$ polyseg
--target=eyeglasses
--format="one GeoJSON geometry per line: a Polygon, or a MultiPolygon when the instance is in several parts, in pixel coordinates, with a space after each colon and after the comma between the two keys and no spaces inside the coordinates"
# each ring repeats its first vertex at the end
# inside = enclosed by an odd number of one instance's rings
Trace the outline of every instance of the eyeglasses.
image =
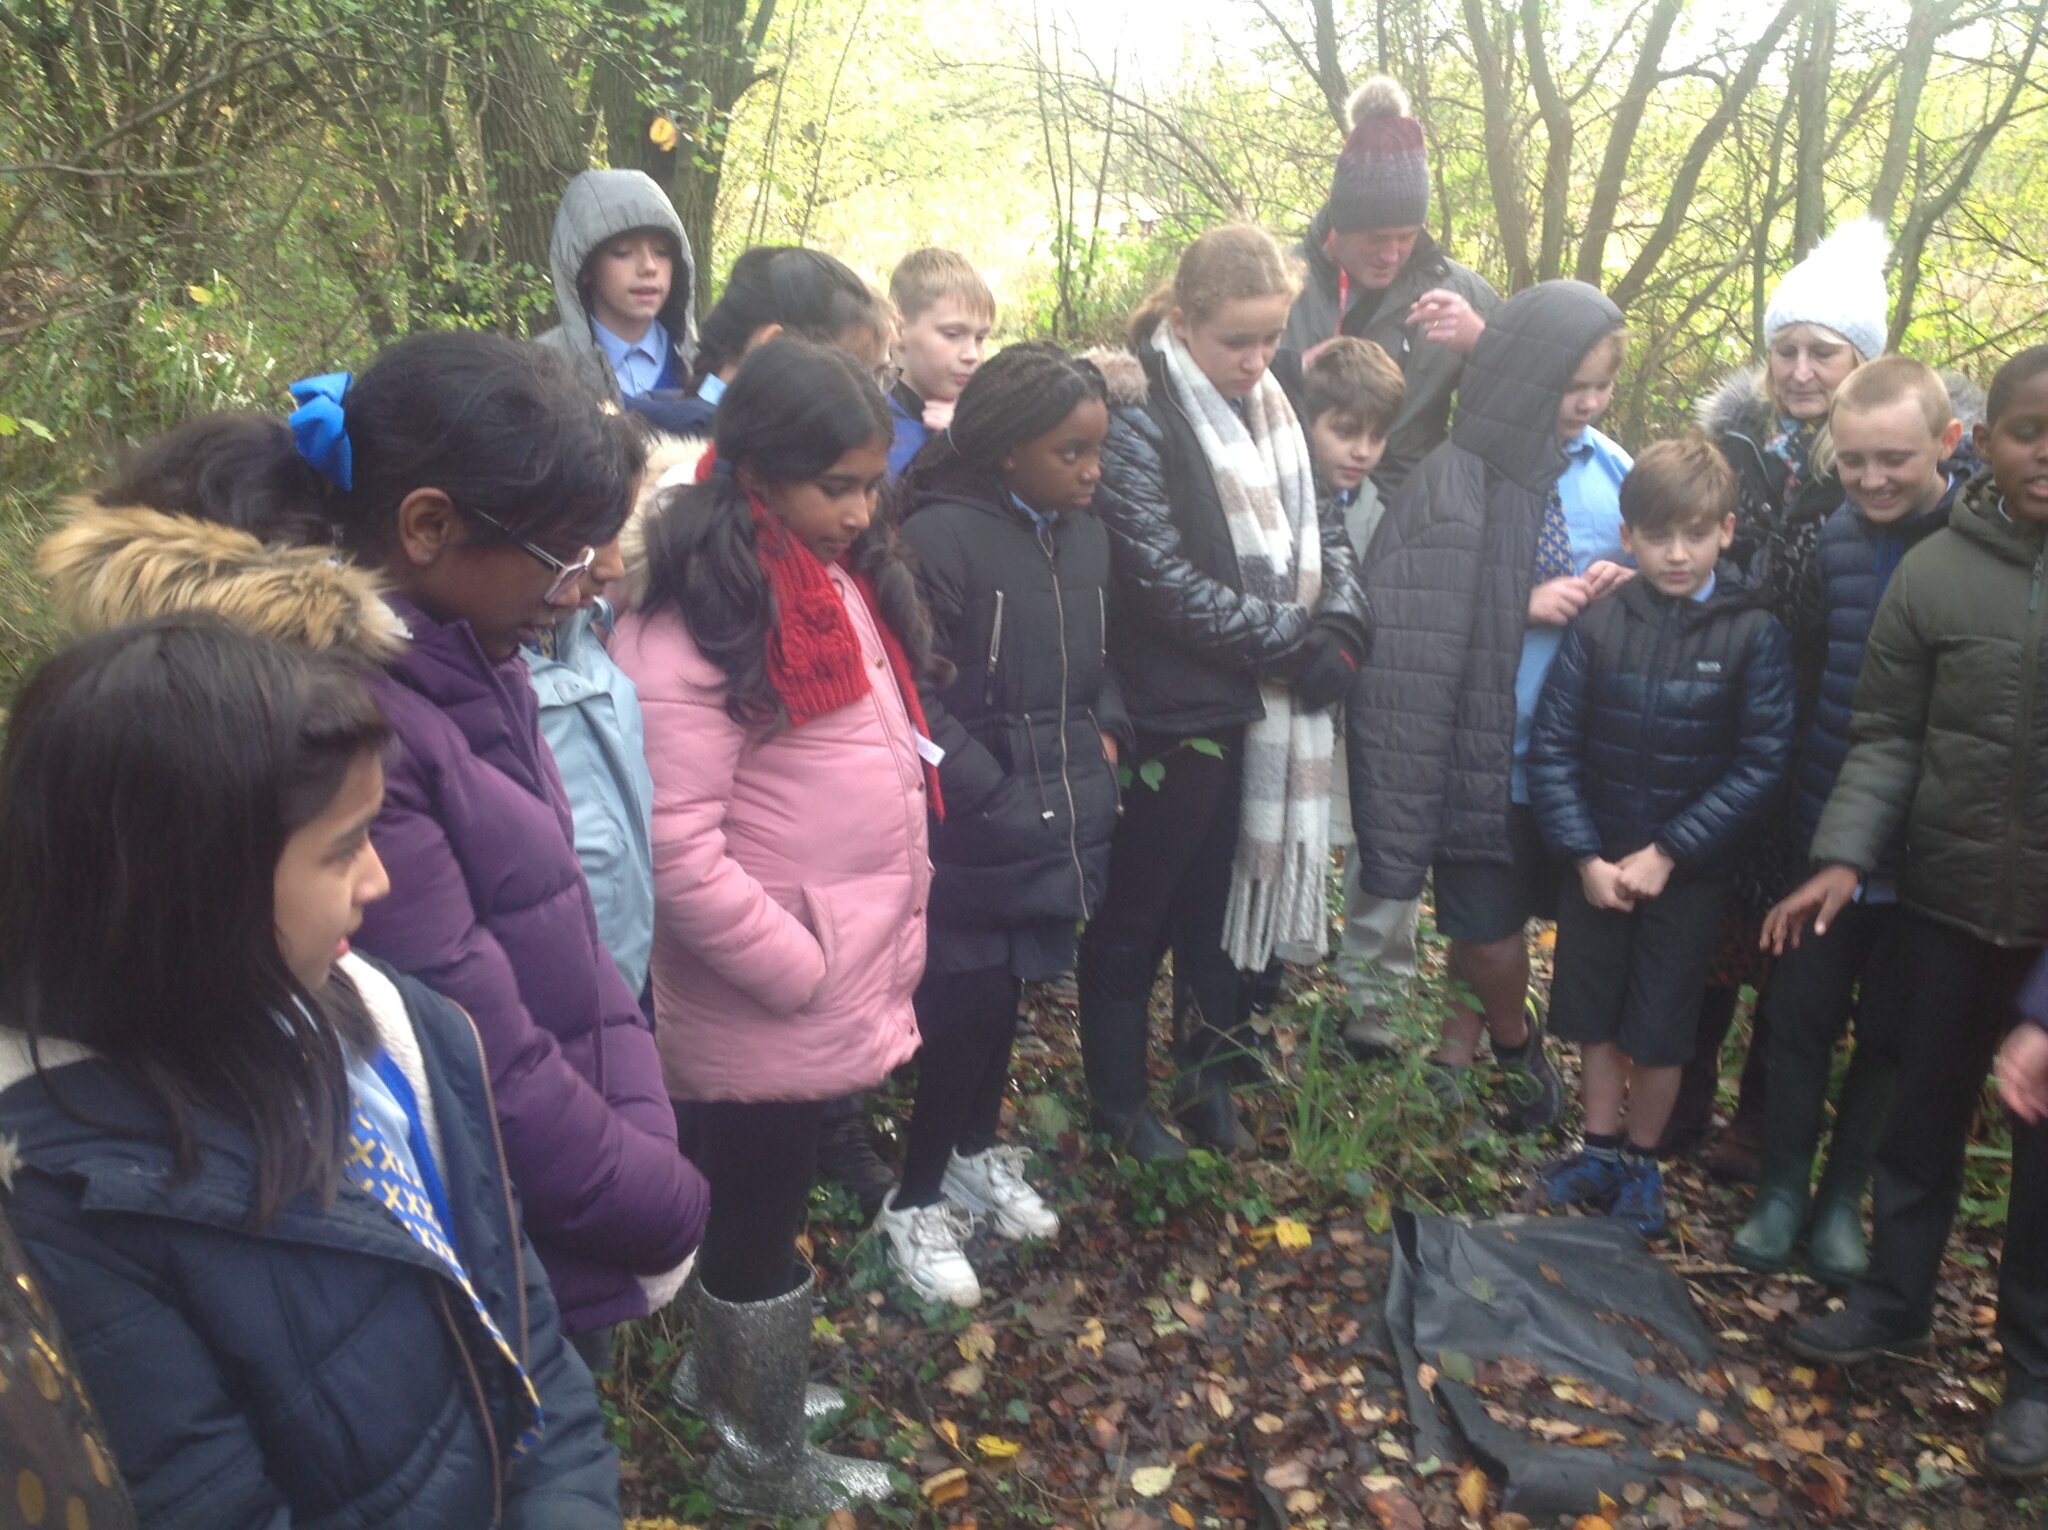
{"type": "Polygon", "coordinates": [[[598,549],[588,546],[583,548],[574,562],[566,563],[530,541],[518,537],[500,521],[479,509],[465,506],[465,511],[508,537],[525,552],[555,572],[556,576],[543,597],[550,605],[579,582],[594,566],[598,549]]]}

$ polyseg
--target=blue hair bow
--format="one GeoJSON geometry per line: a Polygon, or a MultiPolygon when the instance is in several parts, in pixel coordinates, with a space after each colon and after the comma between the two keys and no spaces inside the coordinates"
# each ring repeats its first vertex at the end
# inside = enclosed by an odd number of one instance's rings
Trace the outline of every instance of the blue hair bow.
{"type": "Polygon", "coordinates": [[[352,382],[352,374],[342,371],[302,379],[289,384],[289,392],[299,406],[288,419],[298,451],[314,468],[343,491],[352,490],[352,447],[346,428],[342,399],[352,382]]]}

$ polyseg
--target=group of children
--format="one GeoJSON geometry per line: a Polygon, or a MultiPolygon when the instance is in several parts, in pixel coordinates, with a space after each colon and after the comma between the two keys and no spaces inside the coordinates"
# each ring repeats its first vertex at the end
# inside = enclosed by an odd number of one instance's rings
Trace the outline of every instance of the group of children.
{"type": "MultiPolygon", "coordinates": [[[[873,1213],[896,1272],[922,1297],[972,1306],[983,1290],[964,1248],[975,1217],[1009,1240],[1054,1236],[1060,1221],[999,1135],[1023,983],[1075,971],[1091,1125],[1135,1157],[1254,1150],[1233,1091],[1270,1073],[1248,1021],[1259,973],[1326,954],[1330,847],[1346,840],[1347,910],[1394,943],[1428,877],[1457,992],[1432,1062],[1446,1103],[1467,1104],[1482,1042],[1498,1063],[1511,1128],[1554,1128],[1566,1103],[1549,1033],[1579,1046],[1583,1142],[1536,1175],[1537,1202],[1613,1213],[1655,1238],[1667,1220],[1658,1154],[1701,1051],[1717,1066],[1730,945],[1777,955],[1758,1007],[1769,1102],[1762,1185],[1733,1257],[1854,1283],[1848,1306],[1797,1331],[1799,1353],[1842,1363],[1924,1339],[1977,1089],[2048,935],[2048,347],[2020,352],[1993,381],[1968,456],[1942,379],[1884,348],[1882,276],[1824,245],[1773,300],[1759,426],[1623,449],[1597,429],[1626,358],[1625,316],[1590,285],[1547,281],[1494,306],[1420,293],[1413,358],[1350,333],[1283,350],[1300,294],[1296,266],[1256,228],[1212,229],[1133,320],[1130,350],[986,349],[995,302],[960,255],[917,251],[882,295],[818,251],[749,249],[700,320],[682,225],[645,176],[597,170],[565,196],[553,251],[563,324],[531,345],[465,332],[402,340],[364,369],[295,383],[293,414],[197,420],[138,450],[45,547],[44,570],[81,638],[26,687],[0,758],[0,1125],[18,1139],[7,1212],[69,1331],[145,1523],[235,1501],[247,1514],[429,1524],[617,1525],[616,1474],[590,1389],[616,1325],[683,1296],[696,1336],[673,1390],[712,1425],[711,1491],[739,1512],[809,1514],[889,1492],[882,1466],[810,1443],[846,1399],[807,1380],[815,1284],[799,1242],[822,1147],[860,1118],[860,1095],[915,1058],[913,1110],[873,1213]],[[1414,359],[1457,384],[1456,413],[1396,476],[1381,463],[1414,359]],[[1153,985],[1173,952],[1172,1128],[1150,1108],[1153,985]],[[1835,1046],[1853,1011],[1857,1038],[1819,1191],[1809,1190],[1835,1046]],[[1558,921],[1548,1011],[1529,996],[1528,921],[1558,921]],[[1862,1196],[1875,1164],[1877,1246],[1863,1247],[1862,1196]]],[[[2048,1132],[2019,1130],[2000,1319],[2010,1384],[1989,1457],[2014,1475],[2048,1470],[2048,1132]]],[[[1399,124],[1383,91],[1339,164],[1330,248],[1381,237],[1353,182],[1399,124]]],[[[2000,1073],[2023,1118],[2048,1109],[2048,1044],[2022,1025],[2000,1073]]],[[[1347,1035],[1364,1055],[1398,1041],[1378,1018],[1347,1035]]]]}

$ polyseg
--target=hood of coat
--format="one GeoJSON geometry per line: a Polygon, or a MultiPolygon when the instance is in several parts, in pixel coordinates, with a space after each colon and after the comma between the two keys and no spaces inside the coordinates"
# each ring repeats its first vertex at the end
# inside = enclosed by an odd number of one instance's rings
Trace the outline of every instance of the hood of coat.
{"type": "Polygon", "coordinates": [[[625,573],[613,604],[620,613],[637,608],[644,602],[648,572],[647,535],[650,519],[669,491],[694,484],[697,464],[714,443],[708,437],[653,434],[648,444],[648,458],[637,499],[620,534],[620,549],[625,573]]]}
{"type": "Polygon", "coordinates": [[[1624,324],[1622,313],[1613,302],[1591,285],[1569,279],[1539,283],[1508,300],[1492,315],[1466,363],[1451,440],[1518,485],[1537,493],[1545,492],[1566,467],[1566,455],[1556,433],[1559,405],[1583,358],[1602,336],[1624,324]]]}
{"type": "Polygon", "coordinates": [[[81,496],[66,503],[70,520],[40,546],[37,562],[59,611],[76,631],[85,633],[181,612],[209,611],[260,635],[344,654],[378,666],[392,661],[405,647],[406,629],[384,596],[377,577],[325,549],[273,546],[240,529],[136,506],[105,507],[81,496]]]}
{"type": "Polygon", "coordinates": [[[658,316],[685,362],[695,355],[694,259],[686,233],[670,201],[650,177],[637,170],[601,169],[579,173],[566,188],[554,223],[550,245],[552,279],[564,329],[573,336],[591,335],[591,320],[583,301],[579,282],[586,262],[600,245],[623,234],[644,228],[659,231],[674,240],[678,256],[668,297],[658,316]]]}
{"type": "Polygon", "coordinates": [[[1955,497],[1948,528],[2007,561],[2024,565],[2036,565],[2048,556],[2048,525],[2015,521],[2004,513],[2001,497],[1989,468],[1980,469],[1955,497]]]}
{"type": "Polygon", "coordinates": [[[1150,380],[1144,364],[1134,351],[1122,347],[1097,347],[1087,351],[1079,358],[1095,365],[1103,376],[1111,408],[1140,408],[1148,402],[1150,391],[1150,380]]]}

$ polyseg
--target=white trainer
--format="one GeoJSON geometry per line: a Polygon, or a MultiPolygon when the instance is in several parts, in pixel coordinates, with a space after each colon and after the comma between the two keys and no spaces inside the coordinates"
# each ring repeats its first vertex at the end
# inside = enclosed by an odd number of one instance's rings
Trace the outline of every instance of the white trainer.
{"type": "Polygon", "coordinates": [[[896,1188],[891,1190],[873,1224],[887,1236],[890,1262],[911,1287],[924,1297],[966,1307],[977,1306],[983,1296],[979,1282],[960,1245],[972,1232],[971,1217],[944,1199],[924,1207],[895,1209],[896,1188]]]}
{"type": "Polygon", "coordinates": [[[1060,1224],[1057,1216],[1023,1177],[1023,1168],[1029,1156],[1025,1149],[998,1145],[971,1156],[951,1155],[942,1179],[942,1194],[970,1212],[990,1217],[997,1234],[1009,1240],[1056,1237],[1060,1224]]]}

